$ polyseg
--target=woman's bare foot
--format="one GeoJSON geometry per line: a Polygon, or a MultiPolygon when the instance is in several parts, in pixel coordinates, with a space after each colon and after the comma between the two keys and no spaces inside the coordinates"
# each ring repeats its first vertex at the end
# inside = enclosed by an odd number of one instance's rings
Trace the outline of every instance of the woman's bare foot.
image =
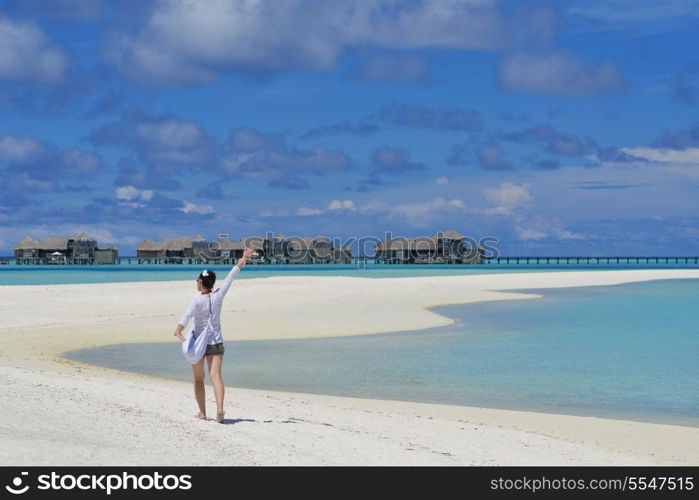
{"type": "Polygon", "coordinates": [[[207,418],[205,414],[199,413],[194,417],[196,418],[204,420],[207,420],[207,418]]]}
{"type": "Polygon", "coordinates": [[[225,411],[221,410],[222,411],[218,411],[217,416],[217,422],[220,423],[224,423],[225,411]]]}

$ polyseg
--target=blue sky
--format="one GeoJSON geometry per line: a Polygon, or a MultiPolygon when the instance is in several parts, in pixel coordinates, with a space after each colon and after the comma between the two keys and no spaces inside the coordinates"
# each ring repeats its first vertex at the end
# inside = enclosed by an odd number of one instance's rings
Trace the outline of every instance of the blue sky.
{"type": "Polygon", "coordinates": [[[699,254],[699,55],[699,0],[633,1],[348,0],[160,0],[0,0],[0,254],[7,255],[23,235],[38,237],[86,231],[130,256],[140,240],[199,234],[212,238],[226,232],[233,238],[272,231],[297,236],[421,235],[452,228],[474,238],[497,236],[502,254],[691,255],[699,254]]]}

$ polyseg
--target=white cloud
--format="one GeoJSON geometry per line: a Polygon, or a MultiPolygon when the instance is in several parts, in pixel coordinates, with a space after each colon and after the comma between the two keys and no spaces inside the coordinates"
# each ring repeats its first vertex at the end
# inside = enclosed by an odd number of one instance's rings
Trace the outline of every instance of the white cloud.
{"type": "Polygon", "coordinates": [[[359,207],[351,200],[332,200],[325,209],[302,206],[295,211],[295,216],[314,216],[335,213],[339,211],[345,211],[358,214],[373,216],[389,219],[400,219],[416,227],[422,227],[446,214],[451,214],[455,212],[464,212],[468,210],[465,204],[459,199],[448,199],[437,197],[423,202],[388,204],[380,199],[370,200],[359,207]]]}
{"type": "Polygon", "coordinates": [[[203,132],[200,127],[191,122],[171,118],[158,121],[143,122],[136,125],[136,132],[140,140],[154,149],[167,149],[172,148],[174,144],[179,148],[185,148],[198,147],[205,138],[203,132]]]}
{"type": "MultiPolygon", "coordinates": [[[[341,200],[337,199],[332,199],[325,209],[319,208],[313,208],[305,206],[301,206],[295,210],[294,215],[302,217],[322,215],[323,214],[343,211],[356,212],[357,208],[352,200],[348,199],[341,200]]],[[[287,217],[291,215],[286,209],[273,209],[271,210],[266,210],[260,213],[260,217],[287,217]]]]}
{"type": "Polygon", "coordinates": [[[193,213],[203,215],[210,214],[214,212],[213,206],[209,205],[198,205],[185,200],[183,201],[183,205],[179,210],[184,213],[187,214],[193,213]]]}
{"type": "Polygon", "coordinates": [[[362,204],[360,208],[360,212],[370,214],[387,210],[389,206],[383,198],[373,198],[368,201],[362,204]]]}
{"type": "Polygon", "coordinates": [[[519,226],[515,227],[519,239],[524,240],[537,240],[546,238],[547,234],[544,232],[531,228],[526,228],[519,226]]]}
{"type": "Polygon", "coordinates": [[[587,0],[575,0],[570,3],[568,9],[571,14],[599,21],[595,26],[610,29],[628,28],[629,24],[647,24],[656,29],[659,25],[665,27],[663,22],[670,20],[677,20],[683,22],[690,18],[696,18],[698,14],[699,3],[695,0],[665,0],[661,2],[629,2],[629,0],[605,0],[605,2],[591,2],[587,0]]]}
{"type": "Polygon", "coordinates": [[[124,240],[124,238],[117,238],[111,231],[99,228],[95,228],[90,226],[78,226],[67,232],[73,234],[77,234],[86,233],[92,237],[97,240],[98,244],[115,244],[120,242],[124,240]]]}
{"type": "Polygon", "coordinates": [[[502,216],[506,216],[511,214],[511,210],[509,208],[501,206],[495,206],[497,207],[479,208],[474,209],[475,212],[484,215],[502,216]]]}
{"type": "Polygon", "coordinates": [[[621,148],[621,151],[630,155],[656,162],[681,163],[699,164],[699,148],[673,149],[638,147],[636,148],[621,148]]]}
{"type": "Polygon", "coordinates": [[[582,240],[587,238],[584,235],[572,232],[566,229],[561,221],[558,217],[548,218],[538,215],[530,217],[524,217],[518,216],[515,228],[516,234],[520,240],[540,240],[548,238],[554,238],[562,240],[582,240]]]}
{"type": "MultiPolygon", "coordinates": [[[[284,141],[279,142],[265,139],[264,134],[258,134],[258,140],[253,140],[251,132],[245,131],[244,148],[246,150],[252,147],[261,147],[261,149],[249,152],[229,151],[222,157],[220,165],[224,173],[231,176],[252,179],[264,179],[272,181],[280,181],[300,173],[309,173],[321,175],[335,171],[349,170],[353,161],[341,151],[331,150],[321,146],[307,150],[288,147],[284,141]]],[[[232,137],[236,142],[235,146],[240,147],[239,133],[232,137]]]]}
{"type": "Polygon", "coordinates": [[[508,182],[504,182],[498,187],[485,189],[484,194],[487,199],[496,205],[495,210],[503,213],[507,213],[512,209],[521,207],[529,203],[533,198],[529,191],[530,186],[526,184],[519,185],[508,182]]]}
{"type": "MultiPolygon", "coordinates": [[[[493,0],[421,0],[406,2],[391,0],[328,2],[324,0],[276,0],[272,2],[244,0],[164,0],[157,3],[143,29],[135,35],[123,33],[115,36],[109,45],[108,56],[128,77],[146,83],[190,83],[211,80],[221,71],[241,69],[257,72],[267,72],[299,68],[321,70],[332,69],[346,48],[371,46],[384,49],[429,48],[499,50],[513,45],[533,25],[518,18],[527,16],[536,21],[537,32],[548,32],[554,21],[553,16],[540,15],[543,9],[521,9],[516,22],[509,18],[493,0]]],[[[406,70],[411,78],[422,71],[419,64],[414,64],[406,70]]]]}
{"type": "Polygon", "coordinates": [[[38,26],[25,22],[13,20],[0,15],[0,80],[19,82],[48,83],[59,83],[63,78],[68,66],[68,55],[62,48],[51,41],[38,26]]]}
{"type": "MultiPolygon", "coordinates": [[[[8,247],[14,245],[21,237],[28,236],[34,239],[40,239],[47,236],[66,235],[74,235],[85,233],[96,240],[99,245],[111,245],[128,242],[134,239],[136,244],[144,239],[141,237],[127,236],[119,237],[115,236],[111,230],[93,226],[80,224],[80,225],[61,223],[62,224],[39,225],[33,224],[29,226],[17,228],[7,228],[7,232],[2,231],[5,228],[0,228],[0,238],[4,236],[5,241],[8,247]]],[[[0,240],[0,248],[3,248],[2,242],[0,240]]]]}
{"type": "Polygon", "coordinates": [[[608,93],[619,91],[625,86],[625,80],[620,70],[611,62],[596,64],[589,63],[572,54],[559,50],[554,52],[544,53],[519,53],[508,56],[503,60],[499,69],[499,80],[502,86],[509,89],[528,92],[573,95],[578,95],[608,93]]]}
{"type": "Polygon", "coordinates": [[[267,210],[260,212],[259,216],[262,217],[285,217],[289,216],[289,212],[287,210],[283,209],[274,209],[270,210],[267,210]]]}
{"type": "Polygon", "coordinates": [[[499,187],[484,189],[485,198],[497,206],[483,209],[474,209],[474,212],[486,215],[505,217],[512,221],[516,235],[521,240],[541,240],[549,238],[554,238],[565,240],[585,239],[584,235],[569,231],[558,217],[548,218],[539,214],[533,215],[526,214],[522,211],[529,206],[530,202],[534,199],[530,192],[530,185],[525,183],[520,185],[504,181],[499,187]]]}
{"type": "Polygon", "coordinates": [[[115,193],[118,199],[127,201],[138,200],[148,201],[152,199],[154,194],[153,190],[142,190],[130,185],[116,188],[115,193]]]}
{"type": "Polygon", "coordinates": [[[435,179],[435,183],[441,185],[447,185],[449,181],[447,177],[446,176],[442,176],[435,179]]]}
{"type": "Polygon", "coordinates": [[[269,210],[260,214],[263,217],[286,217],[290,216],[305,217],[326,215],[330,216],[341,211],[373,218],[390,228],[394,220],[415,228],[425,228],[455,220],[455,216],[464,220],[477,220],[487,216],[501,217],[504,224],[511,225],[519,240],[530,240],[553,239],[567,240],[586,239],[584,235],[569,230],[558,217],[548,218],[537,214],[533,215],[525,213],[533,199],[529,184],[518,184],[505,182],[496,187],[485,189],[485,197],[496,206],[486,207],[469,206],[460,199],[437,196],[427,200],[393,203],[380,196],[359,203],[349,199],[333,199],[324,207],[301,206],[292,213],[282,210],[269,210]]]}
{"type": "Polygon", "coordinates": [[[95,173],[100,171],[102,167],[102,162],[101,157],[95,154],[79,150],[74,149],[72,150],[67,150],[61,153],[61,162],[66,172],[77,173],[95,173]]]}
{"type": "Polygon", "coordinates": [[[125,115],[118,121],[105,124],[90,134],[90,141],[97,146],[106,145],[123,145],[133,148],[144,162],[151,165],[184,165],[189,166],[206,164],[214,158],[214,142],[208,135],[204,129],[191,121],[171,117],[148,112],[134,112],[125,115]]]}
{"type": "Polygon", "coordinates": [[[319,209],[314,209],[306,207],[300,207],[295,212],[297,216],[310,216],[321,215],[324,211],[319,209]]]}
{"type": "Polygon", "coordinates": [[[28,137],[14,136],[0,133],[0,162],[15,163],[22,163],[29,162],[43,155],[47,152],[43,144],[38,140],[28,137]]]}
{"type": "Polygon", "coordinates": [[[46,179],[35,178],[26,173],[22,173],[22,174],[13,178],[14,181],[11,185],[16,188],[22,189],[26,189],[37,192],[51,192],[57,190],[57,185],[55,181],[46,179]]]}
{"type": "Polygon", "coordinates": [[[141,208],[145,207],[144,201],[150,201],[153,197],[155,193],[151,190],[142,190],[130,185],[128,186],[123,186],[116,188],[115,193],[120,205],[127,206],[133,208],[141,208]]]}
{"type": "Polygon", "coordinates": [[[349,199],[343,200],[333,200],[329,203],[328,208],[329,211],[346,210],[352,211],[356,211],[355,205],[353,201],[349,199]]]}
{"type": "Polygon", "coordinates": [[[390,217],[403,219],[411,225],[415,227],[425,227],[432,221],[447,213],[466,210],[466,206],[461,200],[457,199],[448,200],[441,197],[437,197],[432,200],[422,202],[398,204],[388,207],[388,216],[390,217]]]}

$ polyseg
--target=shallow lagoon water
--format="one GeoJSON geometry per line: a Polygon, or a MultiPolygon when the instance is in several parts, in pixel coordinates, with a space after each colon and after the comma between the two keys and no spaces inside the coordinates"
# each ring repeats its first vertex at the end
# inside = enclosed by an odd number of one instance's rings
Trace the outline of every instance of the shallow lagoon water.
{"type": "MultiPolygon", "coordinates": [[[[248,265],[238,279],[248,279],[278,276],[343,276],[373,278],[390,278],[532,272],[589,271],[631,269],[698,269],[699,265],[691,263],[669,263],[659,262],[658,264],[614,263],[547,264],[543,262],[539,264],[498,264],[494,263],[479,265],[402,265],[368,264],[364,269],[359,269],[354,265],[336,264],[294,265],[248,265]]],[[[4,265],[0,266],[0,286],[132,282],[170,281],[193,280],[205,266],[199,265],[140,265],[135,262],[112,266],[103,265],[90,266],[4,265]]],[[[210,265],[207,269],[211,269],[224,276],[231,266],[210,265]]]]}
{"type": "MultiPolygon", "coordinates": [[[[224,325],[225,346],[224,379],[228,385],[249,388],[547,412],[699,426],[699,279],[674,279],[616,285],[527,291],[543,295],[542,299],[498,301],[439,307],[432,309],[455,320],[453,325],[424,330],[362,336],[291,340],[235,341],[235,325],[224,325]]],[[[67,358],[112,368],[183,380],[191,379],[191,369],[181,355],[179,342],[153,344],[117,345],[68,353],[67,358]]]]}

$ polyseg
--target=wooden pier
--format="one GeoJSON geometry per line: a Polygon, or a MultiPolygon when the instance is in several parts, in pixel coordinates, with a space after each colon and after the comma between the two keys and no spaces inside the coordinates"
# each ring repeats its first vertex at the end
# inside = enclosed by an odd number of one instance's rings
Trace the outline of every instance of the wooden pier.
{"type": "Polygon", "coordinates": [[[48,258],[9,258],[5,264],[9,263],[9,261],[13,261],[15,265],[22,265],[61,266],[75,266],[80,265],[80,266],[103,265],[119,265],[118,258],[112,262],[101,262],[93,258],[66,258],[59,260],[48,258]]]}
{"type": "MultiPolygon", "coordinates": [[[[363,269],[378,264],[395,266],[434,265],[442,265],[446,264],[463,266],[476,265],[604,265],[614,264],[659,265],[699,265],[699,256],[515,256],[483,257],[482,262],[464,263],[450,263],[437,260],[427,260],[413,263],[407,262],[389,262],[374,256],[364,256],[362,257],[353,257],[345,262],[333,262],[329,263],[319,260],[301,263],[288,263],[281,261],[273,261],[269,262],[258,260],[248,262],[249,265],[282,265],[286,266],[305,265],[350,265],[363,269]]],[[[139,258],[135,256],[129,257],[117,257],[112,264],[97,262],[93,259],[68,259],[58,262],[49,259],[0,257],[0,265],[44,265],[48,266],[105,265],[130,265],[134,264],[147,265],[213,265],[230,266],[235,264],[238,259],[209,260],[198,258],[139,258]]]]}
{"type": "Polygon", "coordinates": [[[593,256],[525,256],[521,257],[517,256],[507,256],[492,258],[484,257],[485,264],[507,264],[505,265],[517,264],[613,264],[695,264],[699,263],[699,256],[617,256],[613,257],[593,256]]]}

